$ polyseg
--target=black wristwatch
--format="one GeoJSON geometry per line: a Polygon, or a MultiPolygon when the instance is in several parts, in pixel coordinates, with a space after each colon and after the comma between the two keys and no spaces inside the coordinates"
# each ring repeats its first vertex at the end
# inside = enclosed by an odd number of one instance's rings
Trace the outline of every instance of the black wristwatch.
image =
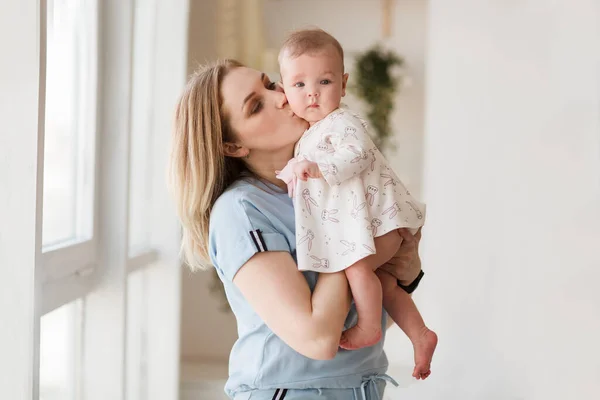
{"type": "Polygon", "coordinates": [[[410,284],[406,286],[401,284],[399,279],[398,281],[397,279],[397,285],[409,294],[413,293],[417,288],[420,282],[424,275],[424,271],[422,270],[421,270],[416,278],[410,284]]]}

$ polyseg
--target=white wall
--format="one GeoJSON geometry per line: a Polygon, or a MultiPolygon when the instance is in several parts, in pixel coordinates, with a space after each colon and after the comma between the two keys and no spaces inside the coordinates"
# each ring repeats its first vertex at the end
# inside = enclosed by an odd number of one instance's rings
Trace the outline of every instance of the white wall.
{"type": "Polygon", "coordinates": [[[519,1],[430,0],[426,135],[425,200],[430,204],[423,251],[428,276],[418,297],[427,320],[439,331],[440,341],[431,379],[401,392],[408,399],[525,399],[529,400],[600,399],[600,293],[597,288],[600,280],[600,74],[600,2],[592,0],[541,0],[519,1]]]}

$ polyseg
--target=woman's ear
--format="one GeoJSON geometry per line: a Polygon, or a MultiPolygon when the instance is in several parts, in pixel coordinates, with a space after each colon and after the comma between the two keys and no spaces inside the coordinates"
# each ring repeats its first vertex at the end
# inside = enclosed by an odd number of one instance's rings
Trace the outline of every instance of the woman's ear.
{"type": "Polygon", "coordinates": [[[246,148],[233,143],[227,142],[225,143],[224,144],[224,152],[225,156],[231,157],[238,158],[246,157],[249,153],[249,149],[246,148]]]}

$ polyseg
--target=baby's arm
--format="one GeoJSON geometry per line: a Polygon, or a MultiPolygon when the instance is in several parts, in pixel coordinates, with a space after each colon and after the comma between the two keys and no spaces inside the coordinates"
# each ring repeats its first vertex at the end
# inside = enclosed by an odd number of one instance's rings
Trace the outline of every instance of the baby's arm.
{"type": "Polygon", "coordinates": [[[322,136],[328,149],[324,146],[320,149],[313,151],[310,155],[310,159],[318,164],[321,173],[329,185],[333,186],[341,183],[348,179],[358,175],[372,164],[374,155],[371,152],[375,147],[366,130],[357,118],[345,116],[335,121],[330,131],[326,133],[322,136]]]}
{"type": "Polygon", "coordinates": [[[322,176],[317,163],[307,160],[303,160],[296,163],[293,167],[293,171],[296,177],[301,180],[305,181],[309,178],[321,178],[322,176]]]}

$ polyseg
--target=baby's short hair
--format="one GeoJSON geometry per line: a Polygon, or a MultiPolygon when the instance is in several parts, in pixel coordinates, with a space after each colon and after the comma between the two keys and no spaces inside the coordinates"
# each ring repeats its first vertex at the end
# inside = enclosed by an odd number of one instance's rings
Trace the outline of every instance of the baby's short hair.
{"type": "Polygon", "coordinates": [[[342,67],[344,70],[344,51],[338,40],[324,30],[317,28],[312,28],[310,29],[304,29],[295,31],[290,34],[284,42],[279,53],[278,60],[280,65],[284,55],[295,58],[307,53],[312,53],[317,52],[331,46],[334,48],[335,52],[339,55],[342,67]]]}

